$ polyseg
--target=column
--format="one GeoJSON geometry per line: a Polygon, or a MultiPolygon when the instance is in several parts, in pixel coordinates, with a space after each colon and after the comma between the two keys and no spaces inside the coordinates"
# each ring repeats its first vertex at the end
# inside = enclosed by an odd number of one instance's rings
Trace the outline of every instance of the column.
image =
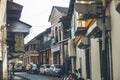
{"type": "Polygon", "coordinates": [[[91,53],[91,80],[101,80],[101,76],[100,63],[100,57],[99,44],[99,38],[91,38],[90,41],[91,39],[90,43],[91,41],[91,47],[90,45],[91,53]]]}
{"type": "Polygon", "coordinates": [[[82,57],[82,77],[86,80],[86,55],[85,57],[86,52],[85,54],[85,49],[81,49],[82,53],[81,52],[82,56],[81,59],[82,57]]]}
{"type": "Polygon", "coordinates": [[[71,58],[71,64],[72,68],[71,66],[72,70],[72,74],[74,72],[75,68],[74,63],[74,59],[76,58],[72,57],[71,58]]]}
{"type": "Polygon", "coordinates": [[[60,47],[61,45],[60,54],[60,64],[63,65],[63,43],[61,43],[60,47]]]}
{"type": "Polygon", "coordinates": [[[116,2],[120,0],[112,0],[110,4],[110,10],[111,24],[111,36],[112,50],[112,61],[113,73],[112,71],[113,75],[113,80],[120,80],[120,72],[119,74],[120,70],[120,61],[119,63],[120,57],[120,43],[119,45],[120,41],[120,21],[119,23],[120,19],[120,13],[119,13],[115,10],[116,6],[116,2]]]}
{"type": "Polygon", "coordinates": [[[8,80],[8,67],[7,69],[8,66],[7,61],[8,63],[7,56],[7,52],[4,53],[3,66],[3,80],[8,80]]]}

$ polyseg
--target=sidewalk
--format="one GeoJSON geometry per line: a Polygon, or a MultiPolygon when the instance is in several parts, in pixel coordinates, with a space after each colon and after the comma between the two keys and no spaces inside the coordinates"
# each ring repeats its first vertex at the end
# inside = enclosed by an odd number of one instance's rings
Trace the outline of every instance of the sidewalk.
{"type": "Polygon", "coordinates": [[[8,77],[8,80],[29,80],[29,79],[16,75],[12,76],[12,79],[9,78],[11,77],[8,77]]]}

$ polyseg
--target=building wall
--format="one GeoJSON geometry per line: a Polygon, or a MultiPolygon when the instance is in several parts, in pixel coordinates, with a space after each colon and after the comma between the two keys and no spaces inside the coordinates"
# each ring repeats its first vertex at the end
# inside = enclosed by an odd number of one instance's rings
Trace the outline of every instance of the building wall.
{"type": "Polygon", "coordinates": [[[0,0],[0,42],[1,40],[0,45],[0,62],[1,60],[0,65],[0,80],[5,79],[3,80],[7,80],[7,51],[6,38],[6,31],[7,33],[6,28],[6,6],[7,0],[0,0]],[[4,57],[5,55],[4,59],[2,58],[4,54],[4,57]]]}
{"type": "Polygon", "coordinates": [[[81,48],[80,50],[77,46],[76,51],[76,69],[79,69],[81,64],[81,60],[80,62],[82,54],[81,52],[81,48]]]}
{"type": "MultiPolygon", "coordinates": [[[[120,13],[118,13],[115,9],[116,4],[117,0],[115,1],[111,1],[110,6],[108,4],[108,8],[106,9],[108,12],[107,16],[108,15],[109,17],[109,13],[110,11],[111,25],[111,33],[110,31],[111,35],[110,33],[111,36],[112,50],[108,50],[111,51],[112,51],[112,59],[109,60],[112,60],[112,66],[110,64],[106,64],[107,66],[112,67],[112,71],[111,72],[110,74],[113,74],[113,79],[112,79],[112,75],[110,75],[111,80],[118,80],[120,79],[119,69],[120,71],[119,67],[120,67],[119,59],[120,53],[119,55],[120,51],[119,44],[120,39],[119,35],[120,33],[119,29],[120,31],[120,21],[119,23],[120,19],[120,13]]],[[[90,43],[91,44],[93,45],[90,45],[90,50],[91,48],[90,53],[90,59],[91,57],[90,61],[90,65],[91,73],[90,72],[91,78],[93,80],[101,80],[101,66],[105,65],[104,64],[100,64],[100,54],[99,50],[100,52],[99,48],[100,50],[99,45],[99,41],[98,41],[94,39],[94,40],[92,39],[90,43]]],[[[83,55],[79,55],[77,54],[81,52],[80,50],[77,50],[76,55],[77,53],[76,58],[76,65],[77,63],[76,68],[80,67],[79,66],[79,63],[78,58],[81,57],[83,61],[85,57],[84,56],[82,51],[82,54],[83,55]]],[[[81,67],[85,66],[85,62],[81,65],[84,65],[81,67]]],[[[107,45],[107,47],[111,47],[109,46],[107,45]]],[[[111,56],[105,55],[109,57],[111,56]]],[[[109,55],[111,53],[110,51],[109,55]]]]}
{"type": "Polygon", "coordinates": [[[50,52],[49,57],[49,64],[53,64],[53,54],[54,53],[50,52]]]}
{"type": "Polygon", "coordinates": [[[91,44],[90,51],[91,51],[90,55],[91,53],[90,58],[91,56],[91,62],[90,60],[91,64],[91,79],[94,80],[101,80],[101,76],[100,63],[100,56],[99,43],[99,38],[91,38],[90,40],[91,44]]]}
{"type": "MultiPolygon", "coordinates": [[[[6,0],[1,0],[0,3],[0,31],[1,29],[0,34],[0,41],[5,40],[6,38],[6,0]],[[4,34],[4,35],[3,36],[3,34],[4,34]]],[[[2,49],[2,43],[0,42],[0,60],[3,60],[1,59],[2,57],[1,53],[2,55],[2,53],[1,49],[2,51],[1,47],[2,49]]]]}
{"type": "Polygon", "coordinates": [[[38,64],[38,56],[31,56],[30,59],[31,61],[29,62],[32,62],[36,64],[38,64]]]}
{"type": "MultiPolygon", "coordinates": [[[[61,20],[59,19],[66,15],[66,13],[62,13],[60,12],[55,8],[54,8],[52,13],[51,16],[50,23],[51,21],[51,33],[52,37],[54,37],[55,42],[53,43],[57,43],[63,41],[63,34],[62,27],[63,27],[61,22],[58,22],[61,20]]],[[[63,43],[60,43],[59,48],[60,46],[60,50],[59,50],[52,52],[52,50],[51,50],[50,59],[51,62],[49,62],[53,64],[54,62],[58,64],[63,64],[63,43]],[[57,58],[57,59],[54,58],[58,57],[57,58]],[[56,60],[58,61],[53,61],[56,60]]],[[[59,45],[57,44],[53,45],[50,46],[52,46],[59,45]]],[[[51,48],[51,49],[55,49],[56,48],[51,48]]]]}
{"type": "Polygon", "coordinates": [[[111,30],[112,28],[111,33],[112,47],[112,58],[113,62],[112,60],[113,64],[113,80],[119,80],[120,78],[120,73],[119,75],[120,67],[120,61],[119,63],[120,57],[119,58],[120,54],[120,43],[119,45],[120,41],[120,34],[119,36],[120,32],[120,14],[115,10],[115,6],[116,4],[114,0],[113,0],[110,5],[110,9],[111,23],[111,30]]]}

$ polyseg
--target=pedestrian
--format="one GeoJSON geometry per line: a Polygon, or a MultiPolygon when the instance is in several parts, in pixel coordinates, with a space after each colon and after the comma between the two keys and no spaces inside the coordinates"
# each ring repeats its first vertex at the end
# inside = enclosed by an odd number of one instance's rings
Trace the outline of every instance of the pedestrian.
{"type": "Polygon", "coordinates": [[[12,64],[12,70],[14,76],[15,73],[15,63],[12,64]]]}
{"type": "Polygon", "coordinates": [[[10,80],[12,80],[12,63],[10,63],[9,66],[9,70],[10,80]]]}

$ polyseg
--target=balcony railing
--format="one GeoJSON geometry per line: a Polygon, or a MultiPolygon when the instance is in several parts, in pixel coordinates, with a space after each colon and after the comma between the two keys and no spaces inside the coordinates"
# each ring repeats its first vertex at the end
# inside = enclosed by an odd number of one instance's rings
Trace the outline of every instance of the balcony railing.
{"type": "Polygon", "coordinates": [[[51,42],[51,40],[50,40],[46,42],[41,44],[40,45],[38,49],[38,50],[42,50],[48,48],[50,48],[51,42]]]}

